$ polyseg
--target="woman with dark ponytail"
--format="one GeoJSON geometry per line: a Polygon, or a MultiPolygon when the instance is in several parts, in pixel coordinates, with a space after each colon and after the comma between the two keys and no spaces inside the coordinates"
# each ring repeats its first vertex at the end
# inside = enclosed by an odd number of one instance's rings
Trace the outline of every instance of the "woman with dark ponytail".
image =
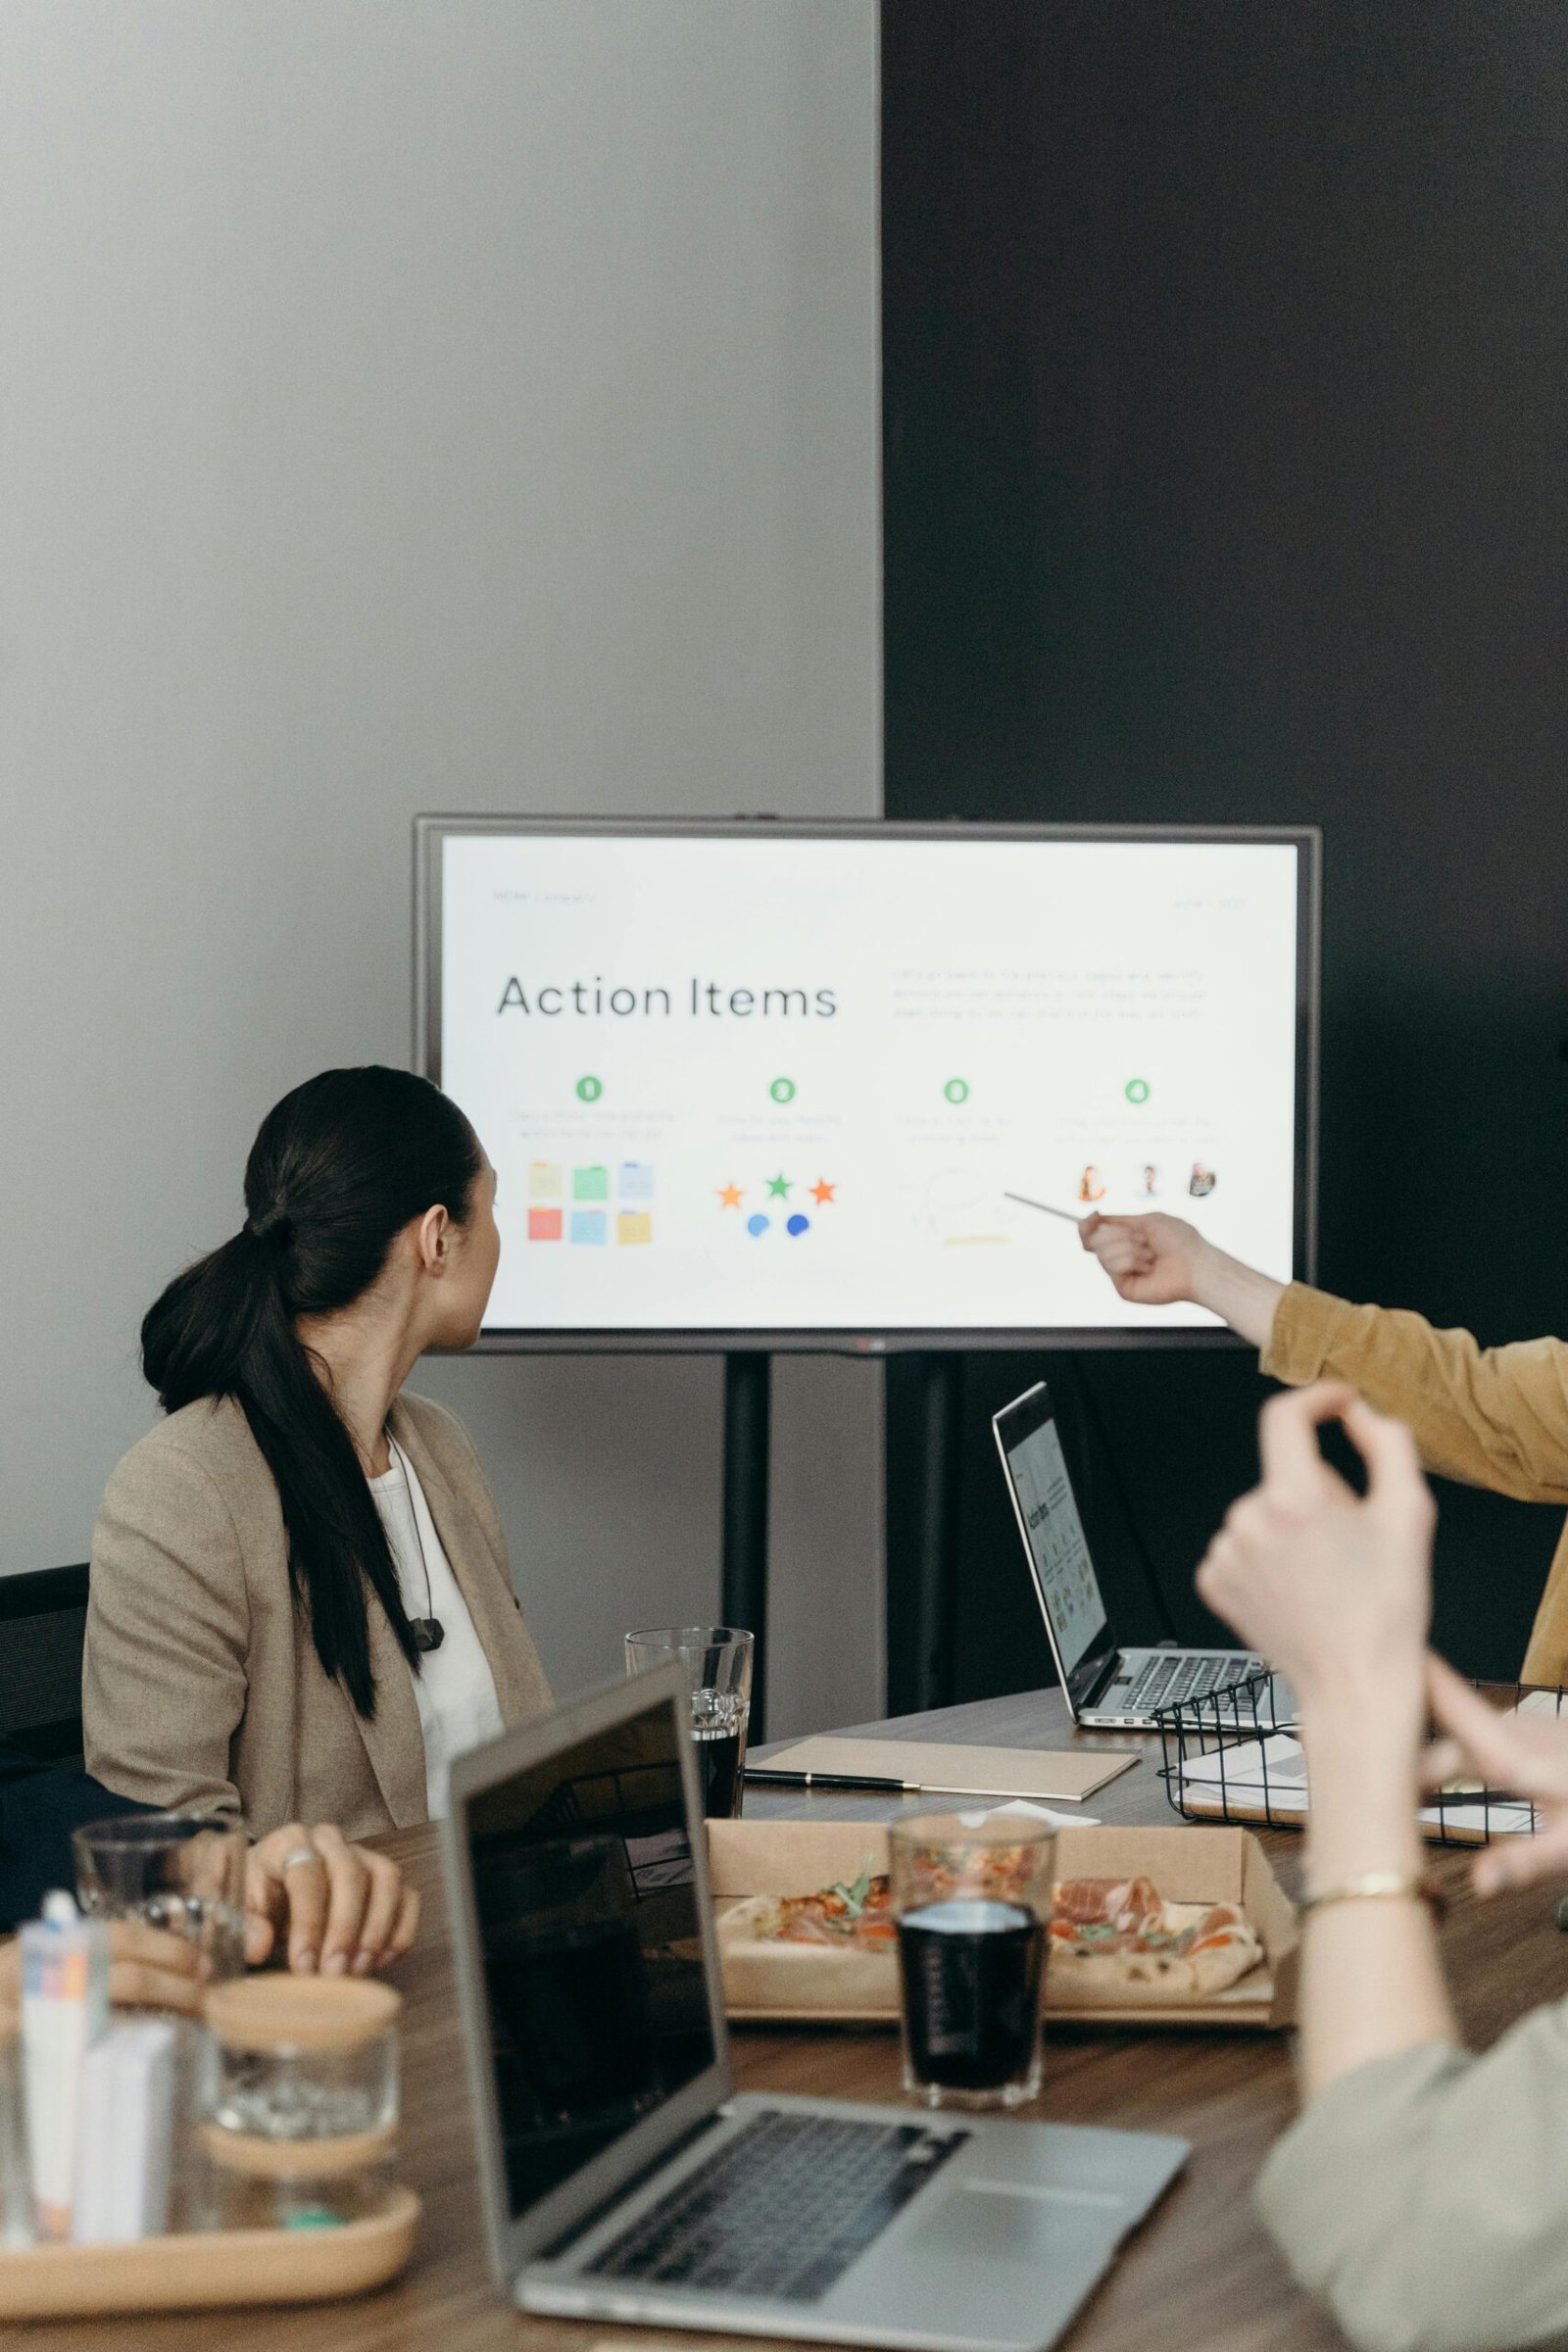
{"type": "Polygon", "coordinates": [[[325,1072],[287,1095],[265,1119],[248,1159],[242,1230],[169,1285],[142,1323],[143,1366],[168,1415],[118,1466],[94,1537],[84,1679],[87,1767],[111,1788],[149,1804],[241,1813],[257,1835],[282,1822],[334,1820],[354,1838],[439,1815],[452,1757],[550,1703],[548,1686],[514,1596],[501,1523],[469,1439],[444,1408],[401,1391],[421,1351],[466,1348],[477,1336],[499,1255],[492,1168],[466,1117],[431,1083],[376,1066],[325,1072]]]}

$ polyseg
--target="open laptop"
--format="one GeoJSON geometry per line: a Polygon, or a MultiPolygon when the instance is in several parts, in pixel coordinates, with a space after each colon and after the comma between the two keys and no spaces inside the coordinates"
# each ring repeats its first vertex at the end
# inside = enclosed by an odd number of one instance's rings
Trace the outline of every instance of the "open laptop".
{"type": "Polygon", "coordinates": [[[515,1730],[456,1763],[442,1843],[488,2242],[497,2280],[527,2311],[685,2328],[972,2352],[1051,2345],[1186,2160],[1188,2143],[1173,2137],[733,2091],[684,1684],[676,1667],[661,1667],[515,1730]]]}
{"type": "MultiPolygon", "coordinates": [[[[1153,1729],[1155,1710],[1209,1695],[1265,1673],[1264,1660],[1248,1650],[1185,1649],[1174,1645],[1122,1646],[1117,1640],[1087,1544],[1047,1386],[1041,1382],[995,1414],[993,1425],[1047,1634],[1067,1703],[1077,1724],[1094,1729],[1153,1729]]],[[[1264,1701],[1280,1724],[1293,1719],[1294,1701],[1280,1678],[1272,1678],[1264,1701]]]]}

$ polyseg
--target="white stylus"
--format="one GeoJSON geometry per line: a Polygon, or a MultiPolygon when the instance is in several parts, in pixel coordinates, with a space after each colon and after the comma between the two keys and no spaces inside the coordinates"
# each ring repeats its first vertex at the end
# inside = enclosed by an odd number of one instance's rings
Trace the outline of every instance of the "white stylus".
{"type": "Polygon", "coordinates": [[[1081,1220],[1070,1212],[1008,1191],[1004,1191],[1004,1197],[1078,1226],[1081,1220]]]}

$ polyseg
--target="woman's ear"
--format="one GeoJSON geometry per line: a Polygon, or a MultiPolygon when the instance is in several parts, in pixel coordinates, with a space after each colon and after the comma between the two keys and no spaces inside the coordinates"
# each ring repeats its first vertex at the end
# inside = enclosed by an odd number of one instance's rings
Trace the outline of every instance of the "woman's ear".
{"type": "Polygon", "coordinates": [[[421,1265],[425,1273],[439,1279],[447,1270],[451,1262],[453,1230],[451,1220],[444,1206],[436,1205],[427,1210],[416,1227],[416,1242],[421,1265]]]}

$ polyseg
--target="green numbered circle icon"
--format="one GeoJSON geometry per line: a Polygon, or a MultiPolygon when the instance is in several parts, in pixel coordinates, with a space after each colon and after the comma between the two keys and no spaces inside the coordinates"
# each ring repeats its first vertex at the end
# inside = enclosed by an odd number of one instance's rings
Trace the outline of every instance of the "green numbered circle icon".
{"type": "Polygon", "coordinates": [[[769,1092],[771,1098],[777,1104],[788,1104],[794,1098],[798,1089],[789,1077],[780,1076],[770,1083],[769,1092]]]}
{"type": "Polygon", "coordinates": [[[596,1102],[603,1094],[603,1083],[596,1075],[588,1074],[580,1078],[576,1084],[575,1091],[578,1098],[585,1102],[596,1102]]]}
{"type": "Polygon", "coordinates": [[[1141,1077],[1136,1077],[1129,1080],[1124,1089],[1125,1098],[1131,1104],[1141,1104],[1148,1101],[1151,1091],[1149,1083],[1141,1077]]]}
{"type": "Polygon", "coordinates": [[[967,1082],[960,1078],[951,1078],[945,1085],[943,1091],[945,1098],[951,1104],[960,1105],[967,1101],[970,1091],[967,1082]]]}

